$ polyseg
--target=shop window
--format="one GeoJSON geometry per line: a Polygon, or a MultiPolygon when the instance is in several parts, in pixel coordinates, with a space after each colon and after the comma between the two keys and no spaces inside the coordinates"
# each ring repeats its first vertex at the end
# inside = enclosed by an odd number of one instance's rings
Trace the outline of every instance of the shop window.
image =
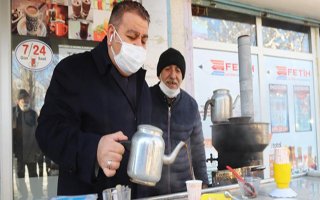
{"type": "Polygon", "coordinates": [[[251,39],[251,43],[254,47],[257,45],[256,38],[256,30],[255,17],[228,11],[218,9],[214,8],[204,7],[196,5],[192,5],[192,33],[194,39],[210,41],[228,43],[233,44],[237,44],[237,38],[242,35],[250,35],[251,39]]]}
{"type": "Polygon", "coordinates": [[[310,46],[310,28],[306,26],[300,25],[284,22],[268,19],[263,19],[262,22],[263,45],[267,48],[286,50],[298,52],[311,53],[310,46]]]}
{"type": "Polygon", "coordinates": [[[12,83],[11,87],[12,93],[12,123],[13,153],[13,199],[49,199],[57,195],[57,186],[59,171],[59,166],[48,157],[43,154],[37,145],[36,140],[34,136],[37,125],[37,121],[53,71],[60,60],[69,55],[89,50],[96,46],[105,36],[105,29],[112,9],[112,5],[106,4],[101,5],[97,3],[91,5],[91,0],[84,3],[72,4],[69,0],[51,1],[47,1],[11,0],[11,24],[12,64],[11,68],[12,72],[12,83]]]}
{"type": "Polygon", "coordinates": [[[57,195],[57,185],[59,170],[59,166],[47,157],[37,148],[33,148],[36,141],[32,136],[37,125],[36,121],[43,103],[46,92],[50,82],[53,71],[60,60],[71,54],[89,50],[96,46],[98,42],[86,40],[69,40],[56,37],[35,37],[12,34],[12,45],[12,106],[13,148],[13,199],[48,199],[57,195]],[[22,101],[28,100],[30,108],[23,115],[19,104],[23,102],[22,101]],[[22,131],[22,127],[24,123],[28,123],[29,131],[22,131]],[[53,60],[45,68],[43,62],[49,59],[53,60]],[[25,155],[34,155],[25,162],[25,155]],[[30,56],[25,56],[24,53],[30,51],[30,56]],[[22,115],[30,120],[23,121],[22,115]],[[28,142],[22,142],[27,139],[28,142]]]}

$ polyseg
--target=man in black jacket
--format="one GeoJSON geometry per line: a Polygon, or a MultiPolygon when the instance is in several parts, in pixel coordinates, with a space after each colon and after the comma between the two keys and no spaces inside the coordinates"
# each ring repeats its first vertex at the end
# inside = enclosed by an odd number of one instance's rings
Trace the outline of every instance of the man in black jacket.
{"type": "Polygon", "coordinates": [[[101,195],[103,189],[114,187],[118,184],[127,185],[132,188],[132,198],[144,196],[143,190],[140,191],[138,186],[130,182],[127,173],[127,166],[129,154],[125,150],[123,145],[119,141],[131,139],[137,129],[137,125],[144,123],[150,123],[151,111],[151,100],[148,86],[145,80],[146,71],[141,68],[146,58],[146,43],[148,38],[149,14],[140,3],[133,1],[122,1],[113,8],[109,22],[106,38],[95,48],[91,52],[87,52],[70,56],[61,61],[57,66],[54,71],[50,85],[46,94],[45,101],[40,113],[36,135],[40,147],[47,156],[59,165],[58,195],[76,195],[94,193],[101,195]]]}
{"type": "Polygon", "coordinates": [[[16,166],[17,184],[17,188],[22,196],[21,199],[28,199],[28,193],[25,180],[25,167],[27,167],[28,172],[30,180],[30,188],[34,198],[41,198],[42,192],[40,188],[40,182],[38,178],[37,167],[37,162],[40,166],[43,164],[40,162],[38,163],[39,159],[42,154],[37,143],[35,136],[35,132],[37,125],[37,121],[38,115],[34,110],[30,108],[30,94],[24,89],[19,89],[17,97],[17,105],[13,107],[12,111],[13,141],[13,149],[14,155],[17,160],[16,166]]]}
{"type": "Polygon", "coordinates": [[[175,49],[170,48],[161,54],[157,67],[157,75],[160,80],[160,82],[151,88],[151,95],[153,104],[152,111],[152,124],[162,129],[165,143],[165,153],[169,154],[181,140],[187,143],[186,148],[182,148],[173,164],[167,166],[163,165],[162,175],[160,180],[152,191],[152,195],[159,195],[186,191],[186,186],[185,181],[195,178],[203,181],[203,187],[207,187],[208,183],[204,145],[204,141],[202,129],[202,125],[197,103],[190,95],[180,88],[180,86],[185,75],[185,61],[183,55],[175,49]]]}

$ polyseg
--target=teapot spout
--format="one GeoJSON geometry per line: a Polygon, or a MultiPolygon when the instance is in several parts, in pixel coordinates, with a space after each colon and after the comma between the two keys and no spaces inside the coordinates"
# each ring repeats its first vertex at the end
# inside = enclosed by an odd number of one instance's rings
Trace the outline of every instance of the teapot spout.
{"type": "Polygon", "coordinates": [[[168,156],[164,155],[163,158],[163,163],[167,165],[172,164],[176,158],[178,154],[178,153],[180,150],[185,144],[185,142],[181,141],[180,141],[178,145],[177,145],[172,153],[168,156]]]}

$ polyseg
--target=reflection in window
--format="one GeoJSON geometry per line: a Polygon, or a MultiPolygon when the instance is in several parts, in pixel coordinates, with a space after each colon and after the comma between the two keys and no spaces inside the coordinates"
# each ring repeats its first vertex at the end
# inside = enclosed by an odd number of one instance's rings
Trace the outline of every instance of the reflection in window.
{"type": "MultiPolygon", "coordinates": [[[[41,38],[41,41],[51,46],[53,56],[52,62],[47,67],[40,70],[34,70],[23,65],[18,61],[17,52],[14,50],[23,42],[27,42],[26,38],[18,35],[12,35],[12,61],[11,65],[12,75],[12,83],[11,87],[12,93],[12,116],[13,156],[13,199],[21,199],[25,200],[34,199],[49,199],[57,195],[57,186],[59,170],[59,166],[43,154],[37,146],[34,135],[37,124],[36,121],[44,101],[45,95],[50,82],[53,71],[60,60],[65,57],[72,54],[90,50],[98,43],[93,41],[75,40],[62,40],[54,37],[48,38],[41,38]],[[20,98],[20,89],[25,89],[29,95],[28,104],[24,98],[20,98]]],[[[39,38],[35,38],[32,42],[40,42],[39,38]]]]}
{"type": "Polygon", "coordinates": [[[251,39],[251,44],[256,46],[256,31],[255,18],[251,16],[248,16],[236,13],[228,12],[222,10],[211,8],[207,8],[196,6],[192,6],[192,13],[193,14],[192,21],[192,27],[193,39],[205,40],[226,43],[237,44],[237,38],[242,35],[250,35],[251,39]]]}
{"type": "Polygon", "coordinates": [[[284,50],[288,50],[298,52],[310,52],[310,28],[300,25],[286,23],[268,19],[263,19],[262,25],[263,25],[262,31],[263,37],[263,43],[264,47],[268,48],[284,50]]]}
{"type": "MultiPolygon", "coordinates": [[[[35,132],[37,125],[37,118],[43,103],[46,90],[50,82],[52,73],[58,61],[58,54],[53,55],[53,62],[45,70],[37,71],[29,70],[18,62],[15,51],[12,51],[12,97],[13,101],[12,114],[12,127],[13,149],[13,185],[14,199],[44,199],[44,198],[56,196],[57,186],[56,186],[58,171],[57,165],[42,153],[37,144],[35,136],[35,132]]],[[[16,47],[15,44],[18,40],[14,40],[13,45],[13,49],[16,47]]]]}

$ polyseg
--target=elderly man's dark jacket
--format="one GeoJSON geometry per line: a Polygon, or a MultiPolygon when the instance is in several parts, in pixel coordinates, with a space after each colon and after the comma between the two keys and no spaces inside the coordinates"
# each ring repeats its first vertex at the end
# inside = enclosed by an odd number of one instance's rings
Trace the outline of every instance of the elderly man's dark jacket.
{"type": "Polygon", "coordinates": [[[38,118],[37,114],[34,110],[30,109],[26,111],[22,111],[18,105],[12,108],[13,136],[13,151],[15,155],[19,162],[26,163],[35,163],[38,161],[38,157],[41,153],[35,138],[35,132],[37,125],[37,118],[38,118]]]}
{"type": "Polygon", "coordinates": [[[193,178],[192,167],[194,172],[195,178],[203,181],[203,183],[208,185],[208,178],[207,174],[205,153],[204,146],[204,139],[202,129],[202,125],[197,103],[191,96],[181,89],[181,91],[171,105],[168,102],[167,98],[160,88],[158,83],[157,85],[151,87],[151,95],[153,104],[152,111],[152,124],[163,130],[163,136],[165,143],[165,153],[170,154],[180,141],[185,141],[187,144],[187,148],[183,147],[178,154],[178,155],[172,165],[163,165],[161,179],[152,190],[151,195],[158,195],[179,192],[186,191],[186,186],[185,181],[193,178]]]}
{"type": "Polygon", "coordinates": [[[125,78],[121,76],[109,58],[106,37],[98,46],[91,51],[73,55],[66,58],[59,63],[55,69],[45,99],[38,121],[38,127],[36,133],[37,140],[42,151],[59,166],[58,195],[73,195],[95,193],[101,194],[102,190],[108,188],[113,187],[117,184],[128,185],[133,189],[132,194],[134,198],[137,192],[142,195],[130,181],[127,173],[128,151],[124,155],[121,164],[114,177],[107,178],[100,169],[97,177],[95,171],[97,164],[97,148],[99,140],[103,135],[116,132],[121,130],[130,140],[137,129],[137,125],[150,122],[151,108],[151,99],[148,87],[145,80],[145,70],[141,69],[134,75],[137,81],[132,83],[129,78],[128,88],[125,84],[125,78]],[[130,84],[136,84],[136,97],[130,89],[130,84]]]}

